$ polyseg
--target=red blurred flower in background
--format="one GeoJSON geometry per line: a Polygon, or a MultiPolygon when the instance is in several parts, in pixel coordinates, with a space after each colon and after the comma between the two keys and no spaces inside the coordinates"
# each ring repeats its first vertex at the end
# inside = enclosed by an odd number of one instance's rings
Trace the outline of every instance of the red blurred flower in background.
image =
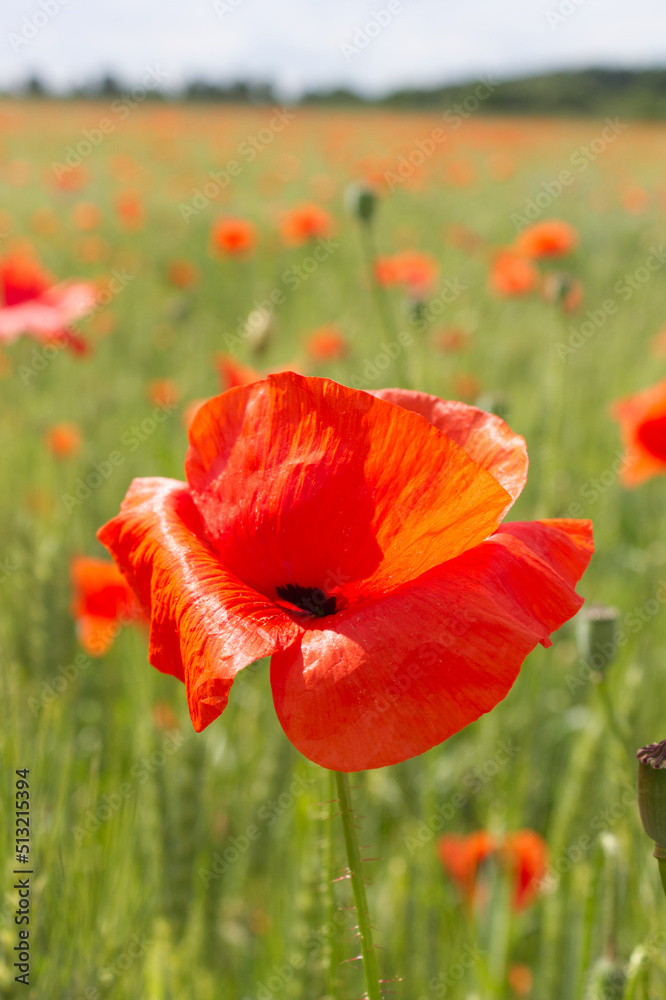
{"type": "Polygon", "coordinates": [[[333,230],[333,221],[331,215],[315,203],[305,203],[291,209],[283,218],[280,231],[284,243],[289,246],[300,246],[314,239],[329,236],[333,230]]]}
{"type": "Polygon", "coordinates": [[[72,613],[76,621],[79,641],[89,655],[101,656],[109,649],[122,624],[145,619],[144,614],[133,592],[114,563],[92,557],[73,557],[70,568],[72,588],[72,613]]]}
{"type": "Polygon", "coordinates": [[[534,258],[551,257],[560,257],[572,252],[578,244],[579,239],[577,230],[569,224],[560,220],[553,219],[539,222],[525,228],[514,241],[513,247],[518,254],[534,258]]]}
{"type": "Polygon", "coordinates": [[[428,254],[413,250],[408,250],[392,255],[378,258],[375,262],[375,277],[380,284],[386,287],[399,286],[407,293],[417,298],[423,298],[430,294],[437,279],[439,268],[437,260],[428,254]]]}
{"type": "Polygon", "coordinates": [[[0,260],[0,342],[11,342],[24,333],[44,342],[62,340],[75,351],[82,352],[86,350],[86,343],[81,337],[66,328],[69,324],[86,315],[95,306],[96,298],[94,286],[87,282],[68,281],[57,284],[51,274],[44,270],[31,252],[19,249],[0,260]]]}
{"type": "Polygon", "coordinates": [[[227,354],[216,355],[215,361],[222,391],[240,386],[247,385],[259,381],[263,378],[262,374],[253,368],[244,364],[227,354]]]}
{"type": "Polygon", "coordinates": [[[213,225],[211,231],[211,246],[214,252],[235,257],[247,257],[255,250],[257,242],[256,228],[251,222],[238,218],[224,218],[216,221],[213,225]]]}
{"type": "Polygon", "coordinates": [[[313,332],[307,340],[307,353],[314,361],[321,362],[344,359],[349,354],[349,346],[343,333],[336,324],[332,323],[321,327],[313,332]]]}
{"type": "Polygon", "coordinates": [[[196,285],[200,279],[200,272],[194,263],[185,259],[176,259],[169,262],[167,269],[167,281],[172,285],[179,288],[186,289],[196,285]]]}
{"type": "Polygon", "coordinates": [[[191,717],[198,732],[223,712],[236,672],[256,659],[270,655],[274,704],[286,735],[305,756],[330,769],[350,771],[393,764],[426,751],[494,707],[509,691],[528,652],[576,612],[583,602],[573,588],[592,555],[591,523],[569,519],[498,525],[524,486],[527,470],[526,444],[497,417],[467,406],[397,389],[374,395],[290,372],[226,392],[200,407],[191,427],[185,482],[159,478],[134,480],[118,515],[98,532],[151,617],[150,662],[185,682],[191,717]]]}
{"type": "Polygon", "coordinates": [[[145,211],[142,199],[137,191],[129,190],[120,194],[116,201],[116,209],[118,220],[124,228],[131,230],[138,230],[144,225],[145,219],[145,211]]]}
{"type": "Polygon", "coordinates": [[[540,280],[539,272],[532,262],[528,257],[520,255],[509,249],[503,249],[498,252],[492,264],[489,280],[490,290],[503,297],[519,296],[527,294],[536,288],[540,280]]]}
{"type": "Polygon", "coordinates": [[[545,876],[547,863],[547,847],[542,837],[533,830],[525,829],[508,834],[502,841],[485,831],[480,831],[464,836],[452,834],[440,837],[438,841],[438,853],[445,871],[456,884],[463,900],[469,905],[486,903],[487,887],[480,875],[487,862],[495,863],[510,874],[513,888],[512,905],[517,910],[523,909],[536,900],[541,882],[545,876]]]}
{"type": "Polygon", "coordinates": [[[80,428],[76,424],[64,422],[50,426],[45,435],[45,442],[48,449],[56,458],[67,458],[80,453],[82,442],[82,436],[80,428]]]}
{"type": "Polygon", "coordinates": [[[613,404],[611,412],[620,425],[621,434],[625,447],[625,454],[620,473],[621,480],[625,486],[634,487],[655,476],[666,472],[666,379],[655,385],[618,401],[613,404]]]}

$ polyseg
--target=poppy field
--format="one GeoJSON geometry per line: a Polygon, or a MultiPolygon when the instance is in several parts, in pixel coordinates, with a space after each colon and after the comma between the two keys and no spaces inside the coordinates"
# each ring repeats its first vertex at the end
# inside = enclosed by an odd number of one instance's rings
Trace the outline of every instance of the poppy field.
{"type": "Polygon", "coordinates": [[[374,956],[382,995],[410,1000],[655,1000],[666,995],[666,929],[660,872],[636,805],[637,749],[665,738],[666,632],[666,183],[666,133],[659,123],[431,114],[151,102],[137,96],[108,104],[24,100],[0,102],[0,639],[2,898],[0,997],[136,1000],[344,1000],[372,993],[365,976],[374,956]],[[350,879],[353,853],[360,840],[360,878],[350,879]],[[17,828],[18,803],[29,803],[29,823],[17,828]],[[15,963],[29,949],[29,980],[15,963]]]}

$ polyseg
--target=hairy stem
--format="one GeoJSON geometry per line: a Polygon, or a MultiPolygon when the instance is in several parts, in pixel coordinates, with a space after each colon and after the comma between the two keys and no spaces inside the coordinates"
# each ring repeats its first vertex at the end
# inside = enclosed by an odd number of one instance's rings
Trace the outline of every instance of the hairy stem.
{"type": "Polygon", "coordinates": [[[341,810],[341,814],[347,858],[356,909],[361,950],[367,987],[367,1000],[381,1000],[381,994],[376,953],[373,945],[372,932],[366,897],[365,887],[361,872],[361,860],[354,814],[352,808],[348,774],[341,772],[335,772],[337,792],[341,810]]]}

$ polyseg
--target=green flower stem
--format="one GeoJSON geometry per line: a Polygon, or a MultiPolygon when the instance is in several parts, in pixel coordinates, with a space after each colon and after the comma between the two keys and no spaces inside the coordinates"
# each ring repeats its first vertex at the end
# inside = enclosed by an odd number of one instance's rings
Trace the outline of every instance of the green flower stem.
{"type": "Polygon", "coordinates": [[[374,947],[364,884],[361,872],[361,860],[354,815],[351,800],[348,773],[335,772],[336,786],[340,807],[349,871],[352,884],[357,916],[362,958],[367,987],[367,1000],[382,1000],[376,953],[374,947]]]}
{"type": "MultiPolygon", "coordinates": [[[[397,342],[399,333],[388,294],[376,277],[374,267],[376,252],[372,222],[361,222],[360,227],[361,242],[367,271],[380,323],[389,339],[397,342]]],[[[397,360],[395,364],[397,374],[407,387],[409,382],[405,363],[401,360],[397,360]]]]}
{"type": "Polygon", "coordinates": [[[658,863],[661,880],[665,895],[666,895],[666,858],[659,858],[658,863]]]}

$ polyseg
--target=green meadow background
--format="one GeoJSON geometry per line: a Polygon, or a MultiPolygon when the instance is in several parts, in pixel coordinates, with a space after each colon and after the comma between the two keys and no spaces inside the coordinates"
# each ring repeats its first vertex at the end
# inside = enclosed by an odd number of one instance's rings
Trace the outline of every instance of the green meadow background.
{"type": "Polygon", "coordinates": [[[92,660],[81,651],[70,609],[69,561],[74,554],[105,555],[94,533],[116,511],[133,476],[183,476],[186,404],[221,391],[213,356],[223,351],[263,371],[286,366],[368,389],[397,384],[497,408],[528,442],[531,475],[511,519],[574,515],[593,519],[597,551],[578,591],[591,603],[614,605],[628,637],[599,683],[579,653],[574,622],[529,656],[511,693],[494,711],[422,757],[352,778],[368,863],[369,899],[387,994],[408,1000],[513,998],[508,969],[519,962],[532,972],[534,1000],[631,997],[655,1000],[666,995],[666,910],[650,843],[640,827],[635,800],[636,748],[666,737],[666,479],[657,478],[630,492],[618,482],[622,448],[609,404],[666,376],[666,358],[651,353],[650,342],[666,321],[666,268],[641,281],[646,259],[664,242],[666,128],[633,122],[600,150],[604,121],[468,118],[403,181],[384,181],[441,122],[441,114],[302,110],[249,161],[238,148],[267,126],[273,110],[140,104],[123,118],[102,104],[10,101],[0,104],[0,252],[26,238],[52,273],[123,286],[80,327],[94,349],[85,357],[45,350],[27,337],[3,349],[0,385],[0,846],[0,996],[64,1000],[238,1000],[356,998],[363,992],[349,882],[337,879],[346,865],[329,775],[299,755],[281,731],[272,705],[266,661],[240,674],[224,715],[200,735],[193,733],[181,684],[149,667],[143,630],[124,626],[106,656],[92,660]],[[512,912],[506,876],[487,866],[488,904],[470,913],[440,866],[435,843],[442,832],[507,831],[531,827],[547,840],[550,868],[539,899],[523,912],[512,912]],[[540,218],[562,218],[580,231],[579,249],[542,271],[565,269],[582,281],[585,298],[579,311],[564,317],[538,295],[500,300],[487,289],[492,249],[510,243],[531,202],[540,218]],[[417,324],[398,291],[389,294],[394,326],[409,342],[387,366],[385,345],[397,339],[378,320],[358,223],[343,208],[345,186],[366,176],[384,184],[373,236],[382,254],[413,247],[436,257],[441,271],[423,322],[417,324]],[[14,771],[30,768],[32,865],[31,986],[14,983],[14,771]],[[333,249],[312,269],[313,246],[284,248],[277,233],[281,212],[305,200],[319,203],[334,216],[333,249]],[[217,258],[209,252],[210,225],[222,214],[249,218],[259,229],[258,252],[248,261],[217,258]],[[57,184],[58,165],[104,117],[115,126],[81,161],[85,183],[76,191],[57,184]],[[259,356],[238,332],[248,314],[278,289],[285,297],[273,310],[271,340],[259,356]],[[334,322],[348,339],[349,356],[326,364],[309,358],[307,343],[313,331],[334,322]],[[84,433],[80,455],[57,460],[43,443],[50,425],[75,421],[84,433]],[[146,386],[159,377],[175,381],[182,400],[161,424],[154,421],[146,386]],[[194,215],[184,211],[210,177],[236,158],[242,169],[194,215]],[[131,188],[146,208],[143,227],[127,231],[116,218],[115,198],[131,188]],[[629,969],[629,983],[605,992],[590,983],[590,973],[604,957],[629,969]],[[186,291],[169,285],[166,268],[176,258],[193,262],[200,282],[186,291]],[[77,228],[71,214],[80,201],[98,205],[103,221],[92,235],[77,228]],[[123,457],[95,488],[80,488],[116,450],[123,457]],[[438,346],[442,329],[462,331],[463,347],[447,353],[438,346]],[[574,177],[555,197],[546,188],[565,169],[574,177]],[[471,251],[460,247],[459,226],[481,238],[471,251]]]}

